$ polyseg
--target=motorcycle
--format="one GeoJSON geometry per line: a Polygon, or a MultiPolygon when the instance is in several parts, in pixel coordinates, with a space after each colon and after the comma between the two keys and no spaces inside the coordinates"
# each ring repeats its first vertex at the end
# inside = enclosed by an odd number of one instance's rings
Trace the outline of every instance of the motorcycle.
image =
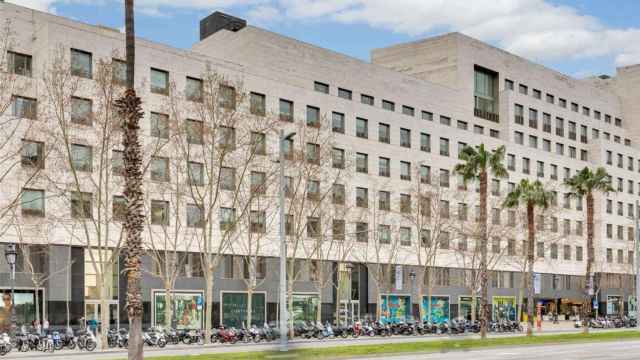
{"type": "Polygon", "coordinates": [[[168,343],[175,345],[177,345],[180,341],[177,331],[174,329],[170,329],[166,330],[165,328],[164,335],[168,343]]]}
{"type": "Polygon", "coordinates": [[[274,341],[276,338],[276,336],[272,328],[266,323],[264,323],[263,327],[261,330],[261,337],[265,339],[268,342],[274,341]]]}
{"type": "Polygon", "coordinates": [[[109,348],[112,348],[117,346],[118,344],[118,339],[119,335],[117,331],[114,329],[110,329],[108,330],[107,339],[107,343],[109,348]]]}
{"type": "Polygon", "coordinates": [[[323,337],[326,338],[334,338],[335,336],[333,329],[330,323],[327,321],[324,327],[323,332],[323,337]]]}
{"type": "Polygon", "coordinates": [[[79,334],[75,340],[77,345],[80,350],[94,351],[97,345],[97,342],[95,337],[91,331],[89,330],[85,330],[79,334]]]}
{"type": "Polygon", "coordinates": [[[218,338],[220,343],[229,343],[234,344],[238,341],[238,337],[236,331],[232,328],[227,329],[222,326],[222,324],[219,328],[218,334],[218,338]]]}
{"type": "Polygon", "coordinates": [[[2,333],[1,335],[0,333],[0,356],[4,356],[12,350],[12,346],[10,337],[6,333],[2,333]]]}
{"type": "Polygon", "coordinates": [[[143,332],[143,343],[149,346],[157,346],[160,348],[164,348],[166,344],[166,340],[163,333],[156,330],[156,329],[152,328],[147,331],[148,332],[143,332]]]}
{"type": "Polygon", "coordinates": [[[14,346],[18,351],[22,352],[26,352],[30,350],[30,346],[29,337],[25,330],[23,329],[20,333],[16,335],[14,342],[15,342],[14,346]]]}
{"type": "MultiPolygon", "coordinates": [[[[193,344],[198,344],[200,345],[204,343],[204,335],[201,330],[191,329],[184,336],[182,340],[183,342],[184,343],[188,345],[193,344]]],[[[213,334],[211,339],[214,343],[213,339],[213,334]]]]}
{"type": "Polygon", "coordinates": [[[118,347],[122,348],[126,348],[128,347],[128,343],[129,335],[127,329],[119,329],[118,334],[118,347]]]}
{"type": "Polygon", "coordinates": [[[55,350],[61,350],[63,346],[63,344],[61,336],[59,332],[57,331],[53,331],[52,334],[53,345],[55,350]]]}
{"type": "Polygon", "coordinates": [[[54,345],[52,337],[52,335],[41,335],[40,338],[38,345],[38,350],[45,352],[49,351],[50,352],[54,352],[54,345]]]}

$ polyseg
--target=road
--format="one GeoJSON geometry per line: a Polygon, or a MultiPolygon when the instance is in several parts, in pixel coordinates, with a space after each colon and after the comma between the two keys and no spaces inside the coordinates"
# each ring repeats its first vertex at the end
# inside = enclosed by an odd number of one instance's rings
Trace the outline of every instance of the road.
{"type": "MultiPolygon", "coordinates": [[[[470,352],[474,353],[473,360],[505,360],[510,359],[525,360],[530,359],[541,360],[560,359],[564,360],[581,359],[608,359],[615,360],[640,359],[640,341],[627,341],[629,342],[564,345],[556,345],[529,347],[508,348],[454,352],[448,353],[445,357],[442,353],[434,354],[412,354],[401,356],[393,356],[385,355],[383,360],[410,360],[417,359],[468,360],[470,352]],[[562,358],[557,356],[563,354],[562,358]],[[619,355],[624,357],[614,357],[619,355]]],[[[163,349],[145,347],[145,356],[164,356],[197,355],[212,353],[262,351],[274,351],[278,349],[278,343],[239,344],[225,345],[219,344],[199,346],[195,345],[169,345],[163,349]]],[[[355,339],[299,340],[295,340],[290,344],[290,348],[313,348],[334,346],[367,345],[424,341],[431,341],[452,338],[478,338],[478,335],[441,335],[439,336],[422,336],[416,337],[398,336],[389,338],[369,337],[355,339]]],[[[5,357],[0,359],[41,360],[109,360],[126,358],[126,352],[121,349],[111,349],[103,352],[99,351],[90,352],[75,350],[64,350],[52,353],[30,352],[22,353],[13,351],[5,357]]],[[[513,334],[505,335],[499,335],[493,334],[489,337],[522,336],[513,334]]],[[[547,336],[554,333],[565,333],[570,331],[546,332],[547,336]]],[[[371,359],[381,360],[380,356],[371,359]]],[[[599,330],[594,332],[614,330],[599,330]]]]}
{"type": "MultiPolygon", "coordinates": [[[[549,360],[627,360],[636,360],[640,358],[640,341],[626,341],[624,342],[612,342],[571,344],[516,347],[464,351],[443,353],[421,354],[414,353],[400,356],[385,356],[384,360],[508,360],[538,360],[542,359],[549,360]]],[[[381,360],[381,357],[365,357],[358,360],[381,360]]]]}

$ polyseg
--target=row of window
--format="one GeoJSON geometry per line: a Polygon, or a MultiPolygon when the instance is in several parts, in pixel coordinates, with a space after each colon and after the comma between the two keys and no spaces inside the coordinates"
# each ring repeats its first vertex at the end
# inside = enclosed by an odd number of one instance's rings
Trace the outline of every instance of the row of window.
{"type": "MultiPolygon", "coordinates": [[[[616,225],[616,240],[624,240],[625,232],[625,226],[620,225],[616,225]]],[[[635,236],[634,227],[628,225],[626,233],[628,241],[635,241],[635,236]]],[[[613,239],[613,231],[614,225],[607,223],[606,226],[606,237],[609,239],[613,239]]]]}
{"type": "MultiPolygon", "coordinates": [[[[529,135],[528,138],[528,143],[527,143],[530,148],[539,149],[539,144],[538,137],[534,135],[529,135]]],[[[525,133],[518,131],[514,131],[514,142],[519,145],[525,145],[524,143],[525,133]]],[[[542,139],[542,150],[546,152],[552,152],[552,142],[547,139],[542,139]]],[[[570,159],[577,159],[578,149],[573,146],[568,146],[567,149],[568,149],[567,153],[570,159]]],[[[565,154],[565,144],[557,142],[555,148],[555,153],[561,156],[565,154]]],[[[580,161],[588,161],[588,151],[585,149],[580,149],[580,161]]]]}
{"type": "MultiPolygon", "coordinates": [[[[622,249],[617,249],[616,254],[616,263],[620,264],[624,264],[624,250],[622,249]]],[[[606,251],[606,259],[607,263],[612,263],[614,262],[613,255],[613,249],[611,248],[607,248],[606,251]]],[[[633,265],[634,263],[634,251],[628,249],[627,254],[627,263],[633,265]]]]}
{"type": "MultiPolygon", "coordinates": [[[[556,104],[560,107],[566,109],[568,105],[567,99],[561,98],[556,98],[553,94],[547,93],[545,97],[546,102],[550,104],[556,104]]],[[[591,111],[590,107],[582,106],[582,116],[590,117],[592,113],[595,120],[603,120],[602,112],[595,110],[591,111]]],[[[519,83],[518,86],[518,92],[523,95],[529,95],[529,88],[527,85],[519,83]]],[[[505,90],[514,90],[515,84],[513,80],[505,78],[505,90]]],[[[542,91],[538,89],[532,88],[531,94],[535,99],[542,100],[542,91]]],[[[580,112],[580,104],[571,101],[570,106],[571,111],[578,113],[580,112]]],[[[612,116],[608,114],[604,114],[604,120],[606,124],[612,124],[612,116]]],[[[613,124],[618,127],[622,127],[622,119],[616,117],[613,124]]]]}

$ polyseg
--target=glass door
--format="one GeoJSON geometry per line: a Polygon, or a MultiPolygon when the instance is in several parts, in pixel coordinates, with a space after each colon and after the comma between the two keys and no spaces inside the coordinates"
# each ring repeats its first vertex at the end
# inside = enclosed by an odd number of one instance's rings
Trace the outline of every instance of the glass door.
{"type": "Polygon", "coordinates": [[[347,301],[341,301],[339,312],[340,314],[340,321],[345,324],[351,324],[359,320],[359,301],[355,300],[347,301]]]}
{"type": "MultiPolygon", "coordinates": [[[[85,319],[87,328],[91,330],[96,335],[101,326],[101,306],[99,301],[92,300],[85,302],[85,319]]],[[[117,301],[108,301],[108,319],[110,328],[119,329],[119,309],[117,301]]]]}

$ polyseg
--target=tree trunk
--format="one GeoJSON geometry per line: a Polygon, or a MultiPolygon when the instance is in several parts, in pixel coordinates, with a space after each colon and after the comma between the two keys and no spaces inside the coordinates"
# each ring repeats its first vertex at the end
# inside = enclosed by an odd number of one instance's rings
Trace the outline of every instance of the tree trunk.
{"type": "Polygon", "coordinates": [[[422,300],[424,296],[424,288],[425,276],[426,276],[424,268],[422,270],[422,276],[418,277],[420,278],[418,285],[418,291],[417,296],[419,307],[419,314],[420,322],[426,321],[425,316],[427,315],[422,305],[423,301],[422,300]]]}
{"type": "Polygon", "coordinates": [[[164,313],[165,319],[164,324],[165,328],[169,329],[173,327],[173,287],[170,280],[165,279],[164,283],[165,289],[165,309],[164,313]]]}
{"type": "Polygon", "coordinates": [[[287,310],[286,308],[287,319],[284,320],[286,320],[288,324],[289,340],[293,339],[294,337],[294,333],[293,324],[294,320],[292,315],[293,303],[293,281],[289,281],[288,283],[287,294],[287,310]]]}
{"type": "MultiPolygon", "coordinates": [[[[107,337],[109,326],[109,306],[107,302],[108,289],[107,288],[107,283],[104,278],[104,272],[98,276],[98,283],[100,291],[100,305],[99,318],[101,323],[100,328],[100,333],[99,337],[100,341],[101,349],[106,350],[108,347],[108,341],[107,337]]],[[[104,271],[104,266],[101,266],[102,270],[100,271],[104,271]]]]}
{"type": "Polygon", "coordinates": [[[527,225],[528,229],[527,256],[527,283],[528,287],[527,302],[527,311],[528,319],[527,336],[533,336],[534,318],[533,320],[534,302],[534,288],[533,284],[534,280],[534,249],[535,238],[534,207],[530,201],[527,205],[527,225]]]}
{"type": "Polygon", "coordinates": [[[594,237],[594,200],[593,195],[590,191],[586,196],[587,208],[587,255],[585,293],[585,302],[583,305],[583,331],[585,334],[589,332],[589,322],[592,310],[592,299],[593,285],[592,277],[593,265],[595,260],[594,237]]]}
{"type": "Polygon", "coordinates": [[[212,271],[209,271],[209,275],[204,277],[206,282],[205,287],[205,337],[204,341],[206,344],[210,343],[211,332],[212,326],[213,304],[213,278],[214,276],[212,271]]]}
{"type": "Polygon", "coordinates": [[[252,303],[253,291],[253,287],[251,284],[248,288],[247,295],[247,310],[246,308],[247,314],[247,320],[246,318],[247,324],[246,323],[247,328],[251,328],[252,318],[252,303]]]}
{"type": "Polygon", "coordinates": [[[35,309],[36,323],[41,325],[40,329],[41,328],[42,330],[42,322],[40,316],[39,296],[39,293],[38,288],[36,283],[34,294],[35,292],[35,309]]]}
{"type": "Polygon", "coordinates": [[[487,335],[488,319],[488,275],[487,252],[487,247],[488,241],[487,236],[487,172],[483,170],[480,174],[480,233],[481,249],[480,272],[480,294],[481,298],[480,329],[480,333],[481,339],[485,339],[487,335]]]}

